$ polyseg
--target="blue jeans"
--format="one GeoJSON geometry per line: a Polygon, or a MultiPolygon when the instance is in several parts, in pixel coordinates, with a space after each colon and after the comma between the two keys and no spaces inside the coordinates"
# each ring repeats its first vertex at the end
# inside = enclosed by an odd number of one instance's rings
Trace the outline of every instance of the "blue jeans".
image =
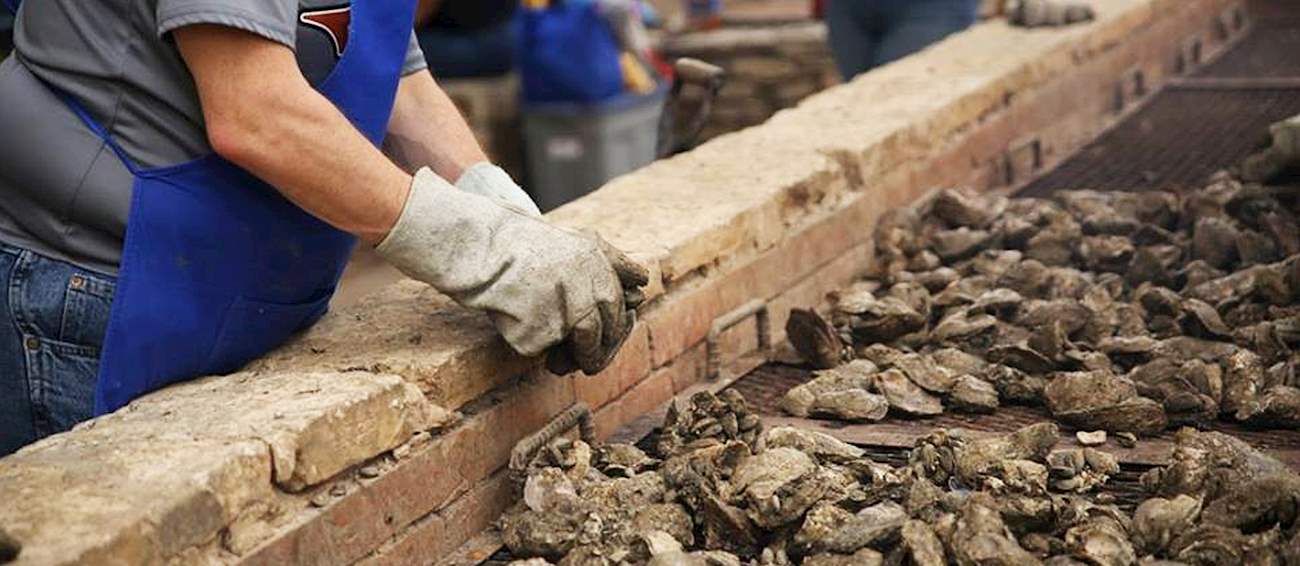
{"type": "Polygon", "coordinates": [[[979,0],[828,0],[825,17],[829,33],[829,39],[838,69],[846,80],[866,71],[913,53],[951,34],[969,27],[978,18],[979,0]]]}
{"type": "Polygon", "coordinates": [[[76,267],[70,264],[0,243],[0,457],[43,437],[67,430],[77,423],[92,418],[100,348],[106,331],[115,283],[114,278],[76,267]]]}

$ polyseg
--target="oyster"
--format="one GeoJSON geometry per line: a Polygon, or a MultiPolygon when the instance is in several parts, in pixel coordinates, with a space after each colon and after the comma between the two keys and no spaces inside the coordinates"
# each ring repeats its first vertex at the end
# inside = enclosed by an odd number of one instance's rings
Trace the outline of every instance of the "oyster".
{"type": "Polygon", "coordinates": [[[976,413],[990,413],[998,408],[998,393],[995,387],[988,382],[970,375],[963,375],[957,378],[948,398],[948,405],[956,411],[976,413]]]}
{"type": "Polygon", "coordinates": [[[1238,419],[1262,426],[1272,426],[1293,429],[1300,426],[1300,388],[1283,385],[1279,385],[1271,388],[1250,402],[1237,413],[1238,419]]]}
{"type": "Polygon", "coordinates": [[[814,311],[801,309],[792,309],[786,324],[786,333],[789,340],[801,357],[817,369],[828,369],[834,367],[843,361],[845,356],[845,348],[835,328],[814,311]]]}
{"type": "Polygon", "coordinates": [[[736,439],[752,446],[761,432],[761,420],[750,411],[744,398],[734,390],[726,390],[716,395],[705,391],[693,395],[684,408],[675,398],[669,405],[664,424],[656,438],[655,449],[656,454],[665,458],[677,453],[685,447],[700,442],[724,443],[736,439]]]}
{"type": "Polygon", "coordinates": [[[931,356],[906,353],[894,357],[882,367],[893,367],[903,372],[909,380],[929,392],[939,394],[947,393],[954,387],[957,377],[952,370],[938,364],[931,356]]]}
{"type": "Polygon", "coordinates": [[[1009,201],[1005,198],[984,198],[978,195],[972,195],[958,189],[945,189],[937,194],[930,204],[930,214],[951,226],[957,227],[984,228],[991,224],[1007,207],[1009,201]]]}
{"type": "Polygon", "coordinates": [[[1116,432],[1124,431],[1150,435],[1162,431],[1168,422],[1161,404],[1139,395],[1132,381],[1105,371],[1059,373],[1043,390],[1047,404],[1054,417],[1074,426],[1089,430],[1100,429],[1116,432]]]}
{"type": "Polygon", "coordinates": [[[889,405],[885,398],[870,392],[874,387],[874,376],[877,372],[877,366],[866,360],[856,360],[839,367],[818,372],[813,380],[790,389],[782,399],[780,408],[791,415],[805,417],[816,414],[840,418],[846,420],[879,420],[885,416],[889,405]]]}
{"type": "Polygon", "coordinates": [[[833,463],[843,464],[857,460],[865,455],[863,450],[839,440],[827,434],[790,427],[777,427],[768,430],[764,435],[765,445],[768,449],[781,448],[790,448],[801,451],[822,464],[833,463]]]}
{"type": "Polygon", "coordinates": [[[931,416],[941,414],[943,410],[942,402],[936,397],[928,393],[912,381],[902,371],[891,369],[874,375],[874,386],[888,401],[889,407],[907,415],[918,416],[931,416]]]}
{"type": "Polygon", "coordinates": [[[977,493],[970,496],[960,510],[956,524],[947,546],[955,563],[962,565],[1015,566],[1041,564],[1040,560],[1021,547],[1002,520],[992,497],[984,493],[977,493]]]}
{"type": "Polygon", "coordinates": [[[837,306],[837,312],[844,320],[844,325],[848,327],[855,341],[870,343],[891,341],[924,328],[927,322],[926,317],[904,301],[894,297],[875,298],[871,293],[861,291],[857,293],[842,296],[837,306]]]}
{"type": "Polygon", "coordinates": [[[1133,521],[1133,540],[1138,550],[1144,553],[1162,555],[1166,553],[1175,537],[1192,526],[1201,514],[1201,503],[1198,499],[1185,495],[1179,495],[1171,499],[1157,497],[1149,499],[1140,504],[1135,511],[1133,521]]]}
{"type": "Polygon", "coordinates": [[[808,514],[803,525],[793,539],[795,552],[805,555],[813,555],[826,553],[843,554],[852,554],[862,548],[881,548],[896,541],[907,518],[906,511],[897,503],[885,502],[863,509],[855,514],[833,506],[819,506],[808,514]]]}
{"type": "Polygon", "coordinates": [[[942,544],[932,527],[923,521],[913,520],[904,521],[901,531],[902,543],[905,549],[907,561],[914,566],[944,566],[946,562],[945,552],[942,544]]]}

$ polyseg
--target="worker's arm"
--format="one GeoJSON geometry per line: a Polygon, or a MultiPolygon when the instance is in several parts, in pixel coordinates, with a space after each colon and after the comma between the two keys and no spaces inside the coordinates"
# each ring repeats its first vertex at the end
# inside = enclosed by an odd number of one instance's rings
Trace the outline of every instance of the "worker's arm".
{"type": "Polygon", "coordinates": [[[490,162],[457,108],[427,70],[409,74],[402,79],[385,143],[385,151],[410,173],[427,166],[444,179],[452,180],[462,190],[491,198],[502,204],[534,216],[540,215],[540,211],[527,193],[514,182],[506,172],[490,162]]]}
{"type": "Polygon", "coordinates": [[[210,144],[217,154],[271,184],[298,206],[334,226],[375,245],[389,233],[402,211],[413,178],[369,142],[330,101],[311,87],[299,69],[294,52],[287,47],[246,32],[220,26],[200,25],[181,28],[173,32],[178,48],[196,83],[210,144]]]}
{"type": "Polygon", "coordinates": [[[390,123],[384,149],[392,158],[409,171],[413,172],[426,165],[445,179],[458,180],[466,168],[477,163],[487,161],[487,157],[464,119],[449,97],[439,87],[427,69],[402,78],[390,123]]]}
{"type": "MultiPolygon", "coordinates": [[[[509,344],[520,353],[534,356],[568,339],[566,349],[585,372],[595,373],[609,363],[631,330],[633,317],[626,309],[622,287],[645,285],[645,272],[633,264],[617,273],[610,259],[612,253],[594,239],[554,227],[537,217],[520,214],[470,190],[458,189],[426,167],[411,177],[375,147],[326,99],[308,85],[290,48],[245,32],[213,26],[190,26],[172,32],[195,81],[211,145],[218,154],[265,181],[307,211],[329,223],[374,243],[379,254],[406,274],[428,284],[466,306],[486,311],[509,344]]],[[[429,140],[418,143],[427,158],[450,175],[481,156],[473,144],[439,142],[430,130],[415,126],[429,94],[417,78],[414,95],[404,84],[403,113],[410,112],[412,122],[399,118],[398,131],[429,140]]],[[[448,113],[424,113],[455,122],[448,113]]],[[[472,166],[461,177],[477,178],[472,166]]]]}

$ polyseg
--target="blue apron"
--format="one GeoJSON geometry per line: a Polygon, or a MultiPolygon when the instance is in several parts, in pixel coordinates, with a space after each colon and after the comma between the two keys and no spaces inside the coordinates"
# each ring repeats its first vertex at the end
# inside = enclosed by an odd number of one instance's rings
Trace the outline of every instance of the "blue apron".
{"type": "MultiPolygon", "coordinates": [[[[322,317],[356,241],[354,237],[332,227],[294,205],[272,187],[215,154],[179,165],[154,169],[139,169],[81,105],[69,99],[69,105],[118,156],[134,175],[135,181],[120,271],[100,363],[95,403],[96,415],[114,411],[139,396],[167,385],[205,375],[230,373],[272,349],[322,317]]],[[[348,42],[331,75],[317,88],[372,142],[379,146],[385,136],[411,35],[416,0],[353,0],[348,42]]],[[[3,0],[15,7],[19,0],[3,0]]]]}

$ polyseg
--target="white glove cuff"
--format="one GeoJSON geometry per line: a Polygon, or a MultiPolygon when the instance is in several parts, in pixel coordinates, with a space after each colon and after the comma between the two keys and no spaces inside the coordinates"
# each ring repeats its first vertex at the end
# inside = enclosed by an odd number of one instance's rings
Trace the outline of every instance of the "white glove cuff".
{"type": "Polygon", "coordinates": [[[467,168],[455,185],[460,190],[490,198],[507,207],[529,216],[540,217],[542,212],[524,190],[501,168],[489,162],[484,161],[467,168]]]}

